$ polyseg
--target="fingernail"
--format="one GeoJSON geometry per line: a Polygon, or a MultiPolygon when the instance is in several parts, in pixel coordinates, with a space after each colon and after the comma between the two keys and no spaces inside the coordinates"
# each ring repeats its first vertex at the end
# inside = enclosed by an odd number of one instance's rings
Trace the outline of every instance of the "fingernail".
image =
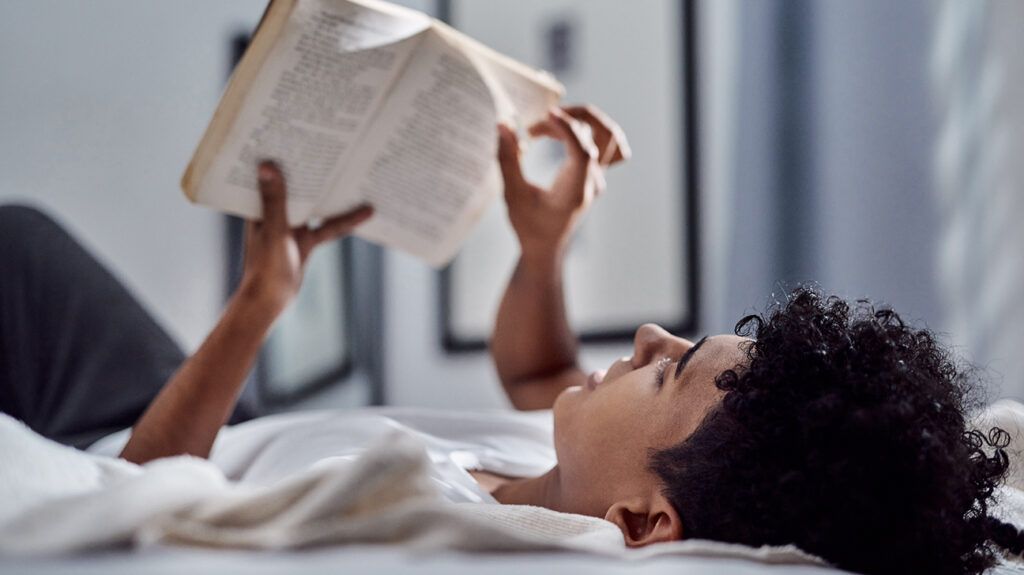
{"type": "Polygon", "coordinates": [[[266,164],[259,165],[258,173],[258,177],[261,181],[266,182],[273,180],[274,176],[274,170],[270,165],[266,164]]]}

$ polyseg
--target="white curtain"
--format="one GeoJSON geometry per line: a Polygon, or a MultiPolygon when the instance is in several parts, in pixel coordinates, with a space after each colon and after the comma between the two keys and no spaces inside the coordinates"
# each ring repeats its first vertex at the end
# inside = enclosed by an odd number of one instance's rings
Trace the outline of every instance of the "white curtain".
{"type": "Polygon", "coordinates": [[[1024,215],[1024,21],[1024,2],[1013,0],[947,0],[940,5],[936,25],[933,68],[937,106],[941,120],[941,133],[934,155],[942,234],[938,266],[948,329],[964,354],[988,371],[998,384],[999,396],[1024,398],[1024,232],[1020,223],[1024,215]]]}

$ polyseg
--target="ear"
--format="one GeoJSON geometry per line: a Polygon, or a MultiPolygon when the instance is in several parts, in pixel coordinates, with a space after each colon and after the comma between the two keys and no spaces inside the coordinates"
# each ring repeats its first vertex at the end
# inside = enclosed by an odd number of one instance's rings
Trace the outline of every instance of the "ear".
{"type": "Polygon", "coordinates": [[[606,514],[605,519],[617,525],[623,533],[626,544],[630,547],[640,547],[655,543],[682,539],[682,522],[674,508],[661,493],[657,492],[649,498],[636,497],[619,501],[612,505],[606,514]]]}

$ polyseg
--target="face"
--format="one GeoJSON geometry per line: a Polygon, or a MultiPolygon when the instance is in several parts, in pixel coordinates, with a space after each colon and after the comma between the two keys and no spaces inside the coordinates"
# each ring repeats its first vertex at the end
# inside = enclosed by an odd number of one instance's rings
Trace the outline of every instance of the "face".
{"type": "Polygon", "coordinates": [[[692,434],[709,411],[720,402],[723,393],[716,388],[715,380],[719,373],[744,363],[746,339],[730,335],[713,336],[696,343],[676,337],[654,324],[645,324],[635,332],[633,356],[619,359],[606,370],[590,374],[585,385],[568,388],[558,398],[554,406],[554,436],[564,511],[601,516],[613,502],[658,488],[658,478],[647,469],[650,452],[677,444],[692,434]]]}

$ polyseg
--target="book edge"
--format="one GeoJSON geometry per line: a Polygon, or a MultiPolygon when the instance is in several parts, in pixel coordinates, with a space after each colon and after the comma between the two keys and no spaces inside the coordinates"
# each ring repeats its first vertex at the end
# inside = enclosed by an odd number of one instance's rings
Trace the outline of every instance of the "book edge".
{"type": "Polygon", "coordinates": [[[297,0],[271,0],[254,33],[250,44],[237,65],[220,99],[212,119],[205,130],[181,179],[181,187],[187,198],[193,202],[198,201],[199,185],[222,147],[236,121],[251,87],[290,19],[297,0]]]}

